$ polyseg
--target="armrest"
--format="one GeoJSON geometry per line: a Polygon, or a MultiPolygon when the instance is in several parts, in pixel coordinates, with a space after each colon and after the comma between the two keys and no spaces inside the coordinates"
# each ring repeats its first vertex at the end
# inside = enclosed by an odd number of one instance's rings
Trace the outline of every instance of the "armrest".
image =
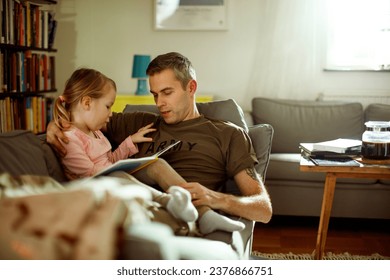
{"type": "Polygon", "coordinates": [[[252,144],[254,148],[259,162],[256,168],[259,173],[263,178],[264,181],[266,177],[266,172],[268,167],[270,156],[274,131],[273,127],[269,124],[259,124],[249,127],[249,135],[252,140],[252,144]]]}

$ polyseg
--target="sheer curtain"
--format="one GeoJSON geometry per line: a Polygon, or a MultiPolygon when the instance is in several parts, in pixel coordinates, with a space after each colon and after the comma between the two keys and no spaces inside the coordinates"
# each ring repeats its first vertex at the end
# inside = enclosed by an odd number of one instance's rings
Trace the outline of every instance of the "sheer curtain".
{"type": "Polygon", "coordinates": [[[327,24],[329,29],[327,42],[328,50],[326,68],[331,69],[373,70],[390,70],[390,0],[345,0],[341,1],[337,0],[327,0],[327,12],[328,10],[327,24]]]}
{"type": "Polygon", "coordinates": [[[255,58],[254,59],[246,98],[247,102],[256,96],[276,98],[309,99],[315,99],[321,88],[319,75],[323,68],[324,54],[325,49],[323,48],[325,35],[323,31],[324,27],[325,10],[323,0],[262,0],[262,9],[260,13],[259,28],[255,58]]]}

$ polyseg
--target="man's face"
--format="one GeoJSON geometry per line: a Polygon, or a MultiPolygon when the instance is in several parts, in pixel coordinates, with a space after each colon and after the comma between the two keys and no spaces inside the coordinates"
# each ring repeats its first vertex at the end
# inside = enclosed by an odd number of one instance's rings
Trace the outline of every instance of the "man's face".
{"type": "Polygon", "coordinates": [[[173,70],[167,69],[149,77],[150,90],[154,97],[155,102],[164,121],[168,124],[174,124],[186,120],[194,118],[194,95],[196,87],[192,86],[195,81],[190,81],[186,87],[186,89],[183,89],[181,83],[175,77],[173,70]]]}

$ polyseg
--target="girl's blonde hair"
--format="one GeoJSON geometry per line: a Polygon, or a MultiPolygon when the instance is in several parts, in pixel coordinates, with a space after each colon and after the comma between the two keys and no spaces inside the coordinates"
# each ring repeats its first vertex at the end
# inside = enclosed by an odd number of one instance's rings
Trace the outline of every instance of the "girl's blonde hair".
{"type": "Polygon", "coordinates": [[[86,68],[82,68],[73,72],[70,78],[66,81],[64,92],[55,101],[53,113],[54,122],[61,128],[64,129],[64,123],[72,123],[70,112],[77,103],[81,102],[82,98],[88,96],[97,99],[101,97],[104,93],[103,89],[106,85],[110,84],[116,92],[116,85],[114,81],[98,71],[86,68]]]}

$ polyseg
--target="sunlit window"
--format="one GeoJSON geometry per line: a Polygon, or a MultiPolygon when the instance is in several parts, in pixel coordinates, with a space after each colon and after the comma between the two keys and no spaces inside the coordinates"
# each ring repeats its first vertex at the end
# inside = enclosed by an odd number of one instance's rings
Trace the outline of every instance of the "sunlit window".
{"type": "Polygon", "coordinates": [[[326,69],[338,70],[390,70],[390,0],[328,0],[327,13],[328,32],[326,69]]]}

